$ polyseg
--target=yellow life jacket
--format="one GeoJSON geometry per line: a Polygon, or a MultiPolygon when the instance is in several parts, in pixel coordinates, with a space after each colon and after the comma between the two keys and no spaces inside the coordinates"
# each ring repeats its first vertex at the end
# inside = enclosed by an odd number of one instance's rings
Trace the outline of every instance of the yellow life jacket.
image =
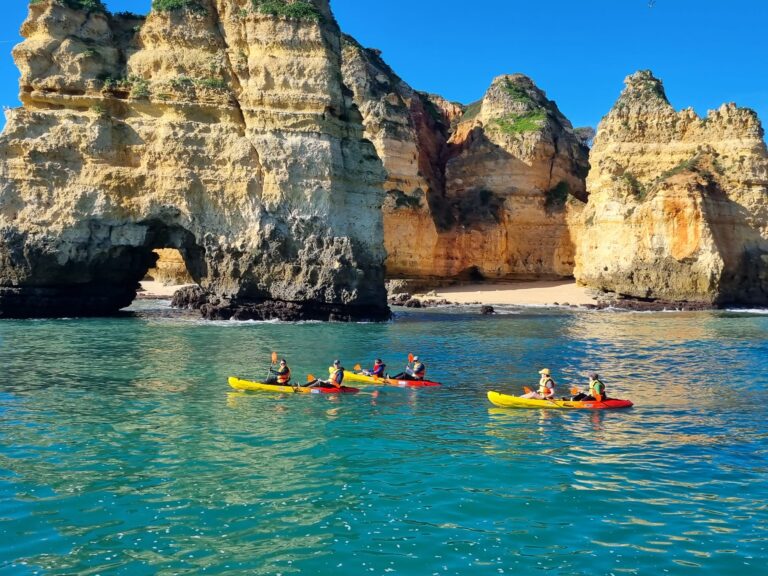
{"type": "Polygon", "coordinates": [[[277,372],[277,383],[282,385],[286,384],[290,381],[291,375],[290,369],[287,365],[283,368],[279,368],[277,372]]]}
{"type": "Polygon", "coordinates": [[[598,395],[605,396],[605,385],[599,380],[590,380],[589,387],[589,391],[591,396],[595,397],[598,395]]]}
{"type": "Polygon", "coordinates": [[[545,397],[549,397],[554,395],[555,389],[555,384],[553,379],[549,376],[543,375],[540,380],[538,393],[545,397]]]}
{"type": "Polygon", "coordinates": [[[329,367],[330,381],[334,384],[340,387],[343,381],[344,375],[344,368],[342,367],[337,368],[334,366],[329,367]]]}

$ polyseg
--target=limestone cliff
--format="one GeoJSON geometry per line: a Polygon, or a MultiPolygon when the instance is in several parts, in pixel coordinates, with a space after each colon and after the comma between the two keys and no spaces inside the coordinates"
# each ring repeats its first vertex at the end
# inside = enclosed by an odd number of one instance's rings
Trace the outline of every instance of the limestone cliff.
{"type": "Polygon", "coordinates": [[[590,158],[592,169],[588,177],[589,202],[580,219],[574,219],[574,229],[580,229],[575,277],[586,285],[635,297],[720,304],[735,303],[768,305],[768,156],[760,124],[754,112],[728,104],[700,119],[692,109],[676,112],[668,102],[662,84],[647,71],[626,78],[626,86],[615,106],[600,124],[590,158]]]}
{"type": "Polygon", "coordinates": [[[129,304],[144,273],[154,262],[153,248],[177,248],[192,276],[210,295],[206,314],[211,317],[266,317],[274,302],[283,317],[386,318],[382,216],[384,171],[373,147],[363,136],[361,118],[341,80],[341,37],[326,0],[291,0],[262,4],[247,0],[194,0],[175,10],[153,9],[146,19],[83,8],[78,0],[42,0],[33,4],[21,31],[26,40],[13,51],[21,76],[22,108],[8,112],[8,124],[0,139],[0,316],[44,316],[106,314],[129,304]]]}
{"type": "Polygon", "coordinates": [[[351,38],[345,38],[343,75],[362,113],[368,138],[374,143],[387,171],[387,199],[383,207],[388,276],[393,277],[459,277],[510,278],[571,276],[574,264],[573,248],[565,217],[568,201],[586,200],[584,179],[588,170],[587,151],[554,103],[524,75],[503,76],[496,79],[481,102],[466,108],[435,96],[416,92],[390,69],[375,50],[363,48],[351,38]]]}

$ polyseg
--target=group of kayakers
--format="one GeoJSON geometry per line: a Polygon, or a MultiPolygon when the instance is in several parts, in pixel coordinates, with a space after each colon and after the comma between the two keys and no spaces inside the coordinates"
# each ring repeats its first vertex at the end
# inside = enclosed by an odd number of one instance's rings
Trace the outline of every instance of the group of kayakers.
{"type": "MultiPolygon", "coordinates": [[[[605,385],[596,372],[589,373],[588,391],[583,391],[575,388],[571,390],[572,396],[568,397],[562,396],[560,400],[583,401],[602,401],[608,399],[605,385]]],[[[556,386],[550,369],[546,368],[539,371],[540,378],[538,388],[534,390],[526,389],[526,393],[520,397],[530,399],[551,400],[556,399],[556,386]]],[[[337,358],[328,369],[329,379],[315,379],[301,386],[313,387],[318,386],[332,386],[340,389],[343,385],[345,369],[337,358]]],[[[410,356],[408,364],[404,371],[391,377],[396,380],[424,381],[426,374],[426,365],[416,356],[410,356]]],[[[279,361],[278,368],[269,368],[270,376],[265,383],[291,386],[291,371],[285,358],[279,361]]],[[[378,357],[370,370],[363,369],[359,371],[364,375],[388,380],[390,376],[386,371],[386,364],[378,357]]]]}
{"type": "MultiPolygon", "coordinates": [[[[595,372],[588,373],[589,378],[588,391],[586,392],[576,389],[571,390],[573,395],[569,397],[562,396],[560,400],[583,401],[602,401],[608,399],[605,385],[600,379],[599,375],[595,372]]],[[[556,399],[555,382],[549,369],[545,368],[539,371],[540,377],[538,390],[528,391],[521,398],[548,400],[556,399]]]]}
{"type": "MultiPolygon", "coordinates": [[[[337,388],[341,388],[344,378],[345,369],[341,363],[337,358],[328,369],[329,379],[317,379],[301,385],[306,387],[325,386],[333,386],[337,388]]],[[[409,361],[404,371],[391,377],[397,380],[403,380],[424,381],[426,374],[426,365],[417,356],[409,357],[409,361]]],[[[270,367],[269,371],[270,375],[265,383],[289,386],[291,385],[291,371],[284,357],[279,363],[277,368],[270,367]]],[[[390,377],[382,360],[377,358],[370,370],[360,370],[363,375],[386,379],[390,377]]]]}

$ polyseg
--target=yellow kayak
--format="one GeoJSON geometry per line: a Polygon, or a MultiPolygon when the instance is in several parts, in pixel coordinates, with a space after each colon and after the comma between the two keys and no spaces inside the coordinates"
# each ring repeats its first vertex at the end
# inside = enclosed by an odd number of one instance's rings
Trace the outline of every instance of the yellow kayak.
{"type": "Polygon", "coordinates": [[[344,380],[363,384],[395,386],[400,387],[424,387],[441,386],[441,383],[423,380],[405,380],[390,378],[378,378],[355,372],[344,370],[344,380]]]}
{"type": "Polygon", "coordinates": [[[315,387],[283,385],[262,383],[244,380],[234,377],[229,377],[228,382],[231,387],[238,390],[253,391],[275,392],[279,393],[322,394],[355,393],[360,391],[356,388],[342,386],[340,390],[334,386],[319,386],[315,387]]]}
{"type": "Polygon", "coordinates": [[[560,400],[555,399],[549,400],[544,400],[534,399],[502,394],[494,391],[489,391],[487,395],[490,402],[499,407],[512,408],[566,409],[595,409],[602,410],[607,409],[628,408],[633,406],[632,402],[627,400],[609,399],[600,402],[594,401],[582,401],[560,400]]]}

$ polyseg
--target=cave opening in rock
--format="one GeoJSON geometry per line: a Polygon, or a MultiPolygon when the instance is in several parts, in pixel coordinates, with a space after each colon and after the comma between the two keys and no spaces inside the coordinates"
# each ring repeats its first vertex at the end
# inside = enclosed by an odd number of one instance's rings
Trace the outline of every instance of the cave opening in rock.
{"type": "Polygon", "coordinates": [[[203,248],[198,245],[193,234],[179,226],[169,226],[163,223],[152,222],[147,224],[147,232],[144,242],[137,249],[141,254],[139,259],[141,271],[141,288],[137,296],[148,297],[171,297],[177,288],[184,285],[199,284],[206,271],[203,248]]]}

